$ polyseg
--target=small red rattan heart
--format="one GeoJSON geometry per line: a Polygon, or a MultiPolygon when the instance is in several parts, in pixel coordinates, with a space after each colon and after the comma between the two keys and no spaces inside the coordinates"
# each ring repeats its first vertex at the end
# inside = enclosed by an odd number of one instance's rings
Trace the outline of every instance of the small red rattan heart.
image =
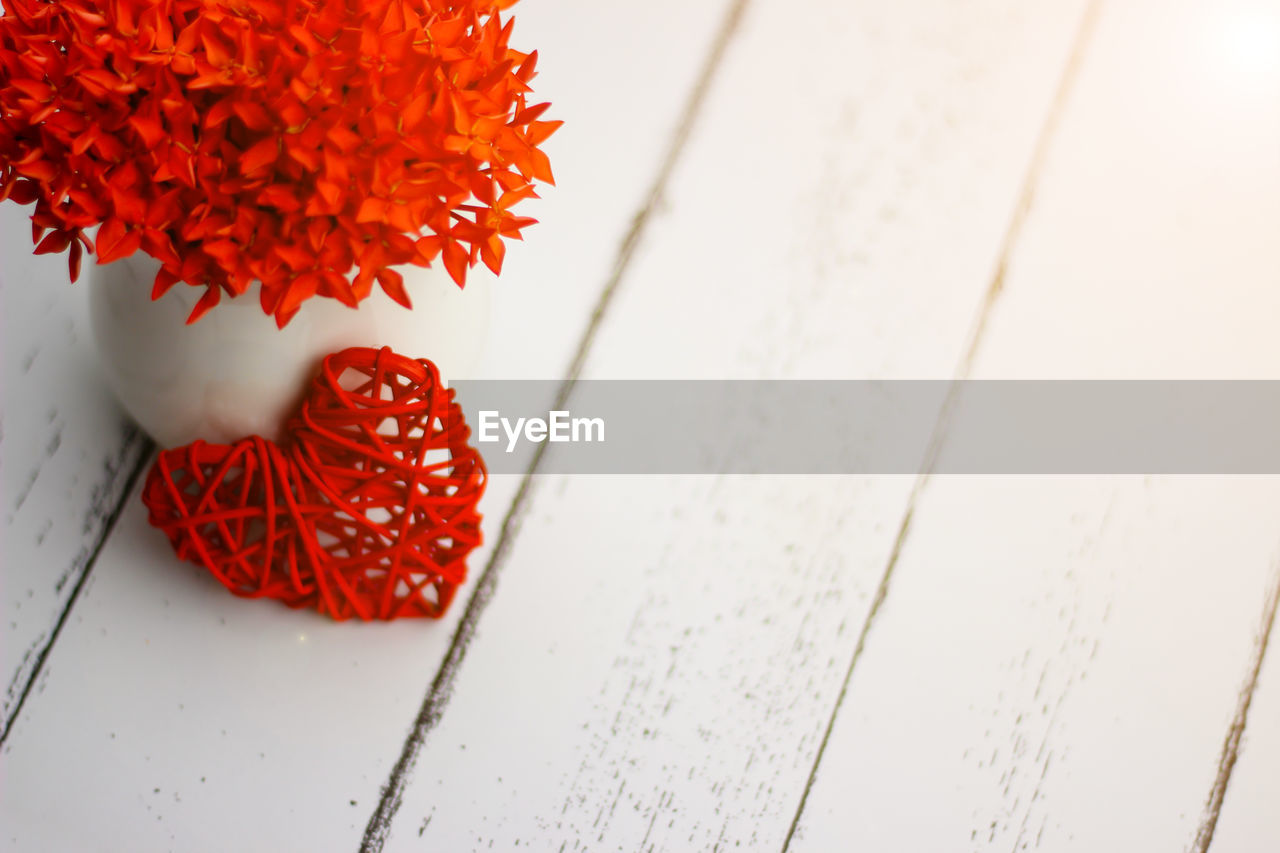
{"type": "Polygon", "coordinates": [[[279,445],[254,435],[227,446],[200,442],[159,453],[141,495],[150,512],[150,523],[166,532],[178,556],[205,567],[232,592],[240,596],[275,598],[294,608],[311,607],[338,620],[442,616],[466,575],[466,556],[481,542],[480,517],[476,510],[486,479],[483,460],[468,442],[470,433],[451,390],[443,388],[434,364],[397,355],[388,349],[352,348],[327,357],[279,445]]]}

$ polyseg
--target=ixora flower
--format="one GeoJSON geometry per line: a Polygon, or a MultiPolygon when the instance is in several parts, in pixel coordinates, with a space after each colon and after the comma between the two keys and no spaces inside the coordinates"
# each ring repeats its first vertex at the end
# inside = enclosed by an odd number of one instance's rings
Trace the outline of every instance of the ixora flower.
{"type": "Polygon", "coordinates": [[[222,293],[238,296],[259,280],[262,309],[283,326],[311,296],[332,297],[352,307],[371,293],[374,281],[405,307],[411,302],[394,265],[442,263],[460,287],[476,262],[500,271],[505,243],[535,221],[510,212],[520,200],[535,196],[534,181],[554,182],[548,159],[539,146],[561,123],[539,119],[549,104],[527,104],[537,56],[507,47],[513,21],[500,16],[512,0],[7,0],[0,24],[0,198],[35,205],[32,221],[37,254],[68,251],[71,277],[76,279],[83,250],[95,251],[101,264],[142,251],[160,261],[153,298],[180,282],[206,288],[188,322],[216,306],[222,293]]]}

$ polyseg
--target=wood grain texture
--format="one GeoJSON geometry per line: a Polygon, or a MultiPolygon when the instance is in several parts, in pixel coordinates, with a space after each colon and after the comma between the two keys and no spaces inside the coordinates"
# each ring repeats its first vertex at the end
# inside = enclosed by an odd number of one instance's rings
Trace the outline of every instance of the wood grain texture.
{"type": "Polygon", "coordinates": [[[1224,745],[1224,760],[1220,765],[1220,776],[1225,777],[1221,797],[1210,796],[1200,834],[1192,848],[1193,853],[1211,850],[1215,853],[1264,853],[1280,848],[1280,734],[1280,630],[1276,608],[1280,601],[1280,564],[1278,560],[1270,597],[1258,625],[1256,654],[1258,667],[1246,675],[1237,706],[1239,729],[1228,732],[1224,745]]]}
{"type": "MultiPolygon", "coordinates": [[[[146,526],[142,506],[131,500],[48,664],[44,691],[33,697],[0,758],[5,790],[0,800],[0,843],[14,850],[354,849],[419,703],[450,640],[464,601],[441,624],[338,625],[275,605],[234,600],[195,568],[177,564],[162,538],[146,526]]],[[[480,376],[555,376],[563,372],[648,190],[725,6],[658,2],[626,10],[585,0],[546,0],[517,10],[514,43],[541,50],[537,86],[568,126],[547,144],[560,184],[529,210],[542,220],[526,243],[511,247],[497,294],[488,358],[480,376]],[[608,74],[583,74],[583,68],[608,69],[608,74]]],[[[496,531],[520,483],[517,477],[493,477],[483,504],[489,536],[496,531]]],[[[485,564],[493,542],[472,557],[473,573],[485,564]]]]}
{"type": "MultiPolygon", "coordinates": [[[[1280,482],[1273,478],[937,479],[923,489],[886,603],[852,679],[792,849],[1088,850],[1188,849],[1195,841],[1255,654],[1258,621],[1280,558],[1280,482]]],[[[1106,3],[1036,188],[1031,209],[973,367],[976,378],[1277,377],[1280,345],[1274,333],[1280,250],[1271,236],[1280,230],[1280,90],[1239,67],[1233,45],[1256,4],[1106,3]]]]}
{"type": "Polygon", "coordinates": [[[855,673],[791,849],[1069,850],[1185,849],[1196,832],[1250,653],[1261,591],[1280,552],[1275,520],[1280,484],[1274,480],[1064,478],[1051,480],[939,478],[921,496],[888,600],[855,673]]]}
{"type": "MultiPolygon", "coordinates": [[[[479,624],[495,594],[498,579],[532,494],[533,476],[539,471],[544,449],[539,449],[533,456],[496,537],[496,542],[463,612],[446,651],[426,693],[374,809],[369,818],[360,849],[361,853],[381,853],[403,802],[403,796],[430,731],[437,725],[452,695],[459,669],[469,650],[479,624]]],[[[572,358],[551,403],[551,409],[564,409],[601,325],[617,293],[620,281],[640,244],[678,162],[740,22],[746,0],[735,0],[727,7],[687,97],[661,163],[625,237],[621,240],[611,273],[604,284],[572,358]]]]}
{"type": "MultiPolygon", "coordinates": [[[[767,849],[781,847],[911,489],[912,478],[541,477],[485,619],[480,625],[448,709],[420,756],[386,849],[767,849]]],[[[751,4],[686,153],[673,174],[666,210],[638,252],[588,359],[585,376],[598,377],[897,377],[950,375],[963,353],[1078,21],[1081,5],[1025,10],[1012,3],[859,5],[762,3],[751,4]]]]}
{"type": "Polygon", "coordinates": [[[9,203],[0,205],[0,299],[3,310],[3,430],[0,441],[3,469],[0,538],[3,543],[3,624],[0,628],[0,741],[23,697],[31,688],[37,667],[123,495],[125,484],[149,446],[114,404],[94,361],[84,282],[70,285],[65,258],[32,255],[29,211],[9,203]]]}

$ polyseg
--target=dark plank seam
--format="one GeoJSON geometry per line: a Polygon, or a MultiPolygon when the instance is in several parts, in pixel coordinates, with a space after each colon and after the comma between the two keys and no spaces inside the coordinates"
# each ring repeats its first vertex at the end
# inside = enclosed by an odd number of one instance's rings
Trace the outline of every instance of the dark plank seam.
{"type": "Polygon", "coordinates": [[[1265,603],[1261,630],[1255,645],[1255,654],[1239,697],[1236,711],[1225,737],[1215,780],[1207,800],[1202,821],[1191,847],[1192,853],[1207,853],[1212,843],[1218,820],[1233,770],[1238,758],[1243,734],[1247,725],[1249,711],[1265,659],[1280,600],[1280,561],[1277,561],[1273,587],[1265,603]]]}
{"type": "MultiPolygon", "coordinates": [[[[429,732],[438,724],[450,700],[456,678],[480,620],[496,590],[499,578],[524,513],[534,474],[538,469],[547,444],[539,444],[503,521],[495,547],[476,584],[445,657],[427,693],[381,795],[379,803],[369,819],[360,848],[361,853],[381,853],[410,777],[429,732]]],[[[748,5],[748,0],[732,0],[683,109],[664,158],[646,196],[618,250],[615,261],[586,326],[557,396],[554,409],[564,408],[625,273],[653,215],[662,200],[669,178],[690,136],[718,68],[748,5]]]]}
{"type": "Polygon", "coordinates": [[[65,603],[46,642],[40,650],[30,673],[0,732],[0,748],[13,730],[28,697],[41,676],[45,663],[85,585],[105,544],[109,539],[143,471],[148,467],[155,449],[155,444],[145,437],[138,441],[137,436],[141,433],[135,433],[135,437],[126,440],[122,455],[127,458],[131,452],[138,452],[138,458],[128,475],[123,488],[114,506],[106,518],[65,603]],[[130,449],[136,442],[136,451],[130,449]]]}
{"type": "Polygon", "coordinates": [[[958,396],[958,381],[969,377],[994,305],[1003,289],[1009,262],[1033,203],[1036,189],[1061,114],[1073,88],[1085,51],[1099,14],[1100,0],[1091,0],[1082,17],[1067,61],[1033,149],[1033,153],[999,251],[997,265],[979,308],[963,354],[935,425],[921,472],[914,483],[891,551],[861,629],[841,686],[824,730],[798,805],[782,845],[782,853],[787,853],[794,839],[835,725],[846,699],[853,675],[873,626],[889,593],[891,582],[903,548],[909,536],[916,505],[937,461],[958,396]]]}

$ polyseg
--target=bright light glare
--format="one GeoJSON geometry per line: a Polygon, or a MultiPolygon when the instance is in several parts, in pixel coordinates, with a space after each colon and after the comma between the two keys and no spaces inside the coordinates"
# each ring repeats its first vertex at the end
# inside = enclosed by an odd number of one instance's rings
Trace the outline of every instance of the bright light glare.
{"type": "Polygon", "coordinates": [[[1272,78],[1280,76],[1280,9],[1274,3],[1241,10],[1223,20],[1220,32],[1219,46],[1225,68],[1235,75],[1272,78]]]}

